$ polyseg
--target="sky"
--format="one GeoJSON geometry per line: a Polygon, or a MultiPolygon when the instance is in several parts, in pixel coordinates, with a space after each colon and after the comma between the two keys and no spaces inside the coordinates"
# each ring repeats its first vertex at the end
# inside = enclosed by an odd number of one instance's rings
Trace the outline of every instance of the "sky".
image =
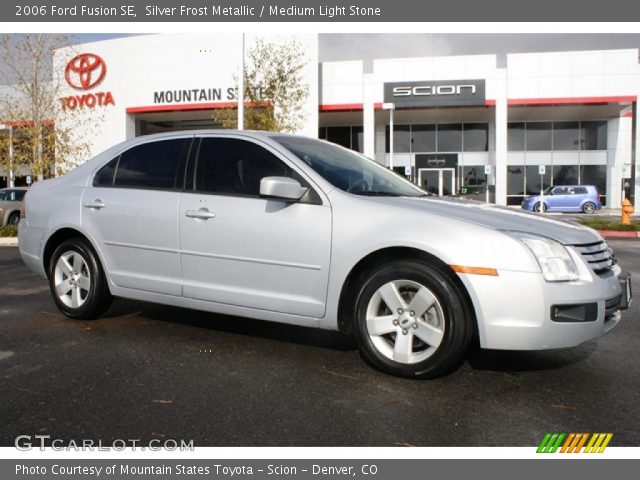
{"type": "MultiPolygon", "coordinates": [[[[611,49],[624,48],[640,48],[640,34],[477,34],[346,34],[319,34],[319,61],[353,60],[360,59],[368,62],[375,58],[485,54],[497,54],[499,66],[504,66],[506,53],[611,49]]],[[[102,40],[123,36],[122,34],[84,34],[75,36],[76,42],[81,43],[102,40]]]]}
{"type": "MultiPolygon", "coordinates": [[[[365,71],[371,71],[372,59],[377,58],[487,54],[497,54],[497,67],[506,67],[506,54],[512,53],[633,48],[640,48],[640,34],[516,34],[414,34],[353,34],[319,34],[319,61],[364,60],[365,71]]],[[[73,43],[85,43],[127,36],[126,34],[74,34],[70,37],[73,43]]],[[[0,75],[4,71],[0,63],[0,75]]],[[[4,78],[2,83],[10,83],[4,78]]]]}

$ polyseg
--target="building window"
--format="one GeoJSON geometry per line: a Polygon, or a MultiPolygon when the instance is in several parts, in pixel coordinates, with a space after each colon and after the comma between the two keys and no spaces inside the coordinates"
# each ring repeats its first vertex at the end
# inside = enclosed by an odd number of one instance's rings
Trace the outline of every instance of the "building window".
{"type": "Polygon", "coordinates": [[[461,172],[461,176],[460,185],[465,186],[479,186],[486,185],[486,176],[484,172],[484,166],[464,166],[458,168],[461,172]]]}
{"type": "Polygon", "coordinates": [[[563,121],[559,122],[512,122],[508,124],[508,151],[548,151],[555,150],[559,151],[584,150],[607,150],[607,121],[563,121]]]}
{"type": "Polygon", "coordinates": [[[539,173],[539,165],[527,165],[525,171],[525,195],[537,195],[546,188],[551,185],[552,177],[552,169],[551,165],[546,165],[545,174],[541,176],[539,173]]]}
{"type": "Polygon", "coordinates": [[[488,150],[488,125],[481,123],[465,123],[463,127],[463,151],[468,152],[483,152],[488,150]]]}
{"type": "Polygon", "coordinates": [[[462,124],[438,124],[437,127],[437,143],[436,141],[437,152],[458,152],[462,151],[462,124]]]}
{"type": "Polygon", "coordinates": [[[318,138],[332,142],[342,146],[362,153],[364,151],[363,130],[362,126],[331,126],[329,127],[320,127],[318,138]]]}
{"type": "Polygon", "coordinates": [[[525,151],[525,122],[516,122],[514,123],[508,123],[508,151],[525,151]]]}
{"type": "Polygon", "coordinates": [[[351,149],[359,152],[363,154],[364,150],[363,127],[359,126],[353,126],[351,130],[351,149]]]}
{"type": "Polygon", "coordinates": [[[526,148],[527,151],[548,151],[552,150],[552,122],[528,122],[526,125],[526,132],[525,136],[526,148]]]}
{"type": "Polygon", "coordinates": [[[525,168],[524,166],[507,166],[507,205],[516,205],[521,203],[524,196],[525,168]]]}
{"type": "Polygon", "coordinates": [[[581,123],[580,128],[580,132],[581,150],[607,150],[607,121],[586,121],[581,123]]]}
{"type": "Polygon", "coordinates": [[[348,126],[344,127],[327,127],[327,140],[347,148],[351,148],[351,127],[348,126]]]}
{"type": "Polygon", "coordinates": [[[580,165],[580,176],[581,184],[586,185],[595,185],[598,192],[603,202],[607,201],[606,200],[606,165],[580,165]]]}
{"type": "Polygon", "coordinates": [[[554,181],[554,185],[574,185],[580,183],[579,178],[579,165],[554,165],[553,168],[554,181]]]}
{"type": "Polygon", "coordinates": [[[412,125],[412,152],[436,152],[436,125],[419,125],[412,125]]]}
{"type": "Polygon", "coordinates": [[[580,133],[579,122],[568,121],[566,122],[553,122],[553,150],[578,150],[580,146],[580,133]]]}

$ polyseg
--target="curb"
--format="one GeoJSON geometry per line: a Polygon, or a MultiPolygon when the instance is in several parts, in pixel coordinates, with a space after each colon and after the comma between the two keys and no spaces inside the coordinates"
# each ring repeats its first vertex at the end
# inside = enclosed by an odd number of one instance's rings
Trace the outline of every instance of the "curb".
{"type": "Polygon", "coordinates": [[[599,230],[599,232],[603,238],[640,238],[640,232],[636,231],[619,231],[603,230],[599,230]]]}
{"type": "Polygon", "coordinates": [[[13,247],[18,246],[18,238],[16,237],[0,237],[0,247],[13,247]]]}

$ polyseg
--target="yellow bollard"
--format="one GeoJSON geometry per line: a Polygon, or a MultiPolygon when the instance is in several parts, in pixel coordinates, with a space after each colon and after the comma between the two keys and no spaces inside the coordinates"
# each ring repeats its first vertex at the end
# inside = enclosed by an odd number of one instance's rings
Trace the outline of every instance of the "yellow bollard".
{"type": "Polygon", "coordinates": [[[631,224],[631,216],[634,212],[634,208],[630,201],[628,199],[624,199],[622,203],[622,207],[621,224],[627,225],[631,224]]]}

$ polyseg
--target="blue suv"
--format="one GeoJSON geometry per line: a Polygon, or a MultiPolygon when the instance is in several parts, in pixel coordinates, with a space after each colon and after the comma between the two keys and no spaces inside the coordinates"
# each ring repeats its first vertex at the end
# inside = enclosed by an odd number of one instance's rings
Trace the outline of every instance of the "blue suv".
{"type": "Polygon", "coordinates": [[[551,212],[582,212],[590,214],[597,210],[601,209],[602,205],[596,187],[592,185],[561,185],[548,187],[544,192],[544,196],[536,195],[525,198],[522,204],[522,208],[526,210],[540,212],[548,211],[551,212]]]}

